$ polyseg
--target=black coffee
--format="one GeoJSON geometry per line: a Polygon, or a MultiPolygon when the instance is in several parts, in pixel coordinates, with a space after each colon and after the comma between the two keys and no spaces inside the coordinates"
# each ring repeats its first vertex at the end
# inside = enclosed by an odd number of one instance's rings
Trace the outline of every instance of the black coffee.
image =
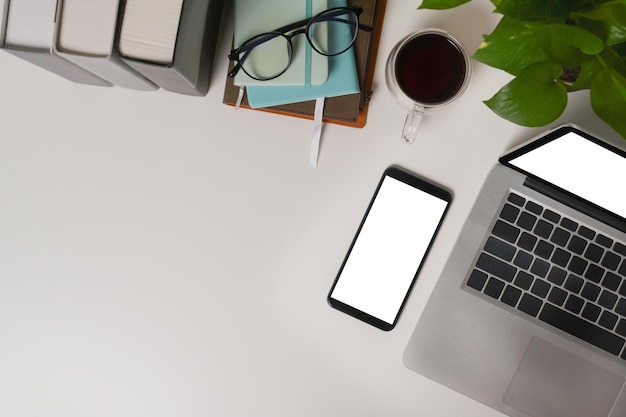
{"type": "Polygon", "coordinates": [[[456,44],[442,35],[429,33],[417,36],[404,45],[397,55],[395,71],[395,75],[399,86],[404,93],[414,101],[425,104],[437,104],[445,102],[454,96],[462,86],[466,75],[466,63],[462,52],[456,44]]]}

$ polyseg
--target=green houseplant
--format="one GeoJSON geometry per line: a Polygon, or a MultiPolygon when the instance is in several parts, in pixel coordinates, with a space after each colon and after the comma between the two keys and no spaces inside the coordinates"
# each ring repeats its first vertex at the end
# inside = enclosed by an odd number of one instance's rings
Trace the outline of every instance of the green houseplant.
{"type": "MultiPolygon", "coordinates": [[[[567,104],[569,92],[589,89],[592,110],[626,140],[626,0],[491,0],[495,8],[494,12],[502,14],[502,18],[491,34],[485,35],[484,40],[472,57],[476,60],[509,73],[515,77],[491,98],[485,101],[486,105],[500,116],[517,124],[527,126],[542,126],[550,123],[561,115],[567,104]]],[[[419,9],[449,9],[471,1],[466,0],[423,0],[419,9]]]]}

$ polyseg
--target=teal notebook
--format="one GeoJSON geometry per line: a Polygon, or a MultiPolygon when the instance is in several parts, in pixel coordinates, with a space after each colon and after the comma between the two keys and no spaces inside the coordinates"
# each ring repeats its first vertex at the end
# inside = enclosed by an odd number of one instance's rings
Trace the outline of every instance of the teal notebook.
{"type": "MultiPolygon", "coordinates": [[[[247,85],[246,92],[249,104],[253,108],[259,108],[307,101],[319,98],[326,98],[358,93],[360,90],[355,58],[353,48],[339,55],[328,57],[328,77],[325,83],[319,85],[289,86],[247,85]]],[[[346,0],[328,0],[328,7],[346,7],[346,0]]],[[[332,41],[333,37],[340,35],[349,36],[345,33],[341,34],[329,33],[329,40],[332,41]]],[[[302,34],[297,37],[304,37],[302,34]]]]}
{"type": "MultiPolygon", "coordinates": [[[[234,37],[233,44],[235,48],[251,38],[260,34],[273,31],[281,27],[312,17],[328,8],[328,0],[234,0],[234,37]]],[[[277,78],[267,81],[258,81],[248,76],[244,71],[240,71],[235,75],[234,84],[238,86],[266,85],[279,86],[315,85],[324,83],[328,75],[328,57],[313,52],[304,35],[299,35],[292,38],[293,52],[291,64],[284,74],[277,78]]],[[[262,67],[264,63],[259,59],[254,65],[262,67]]]]}

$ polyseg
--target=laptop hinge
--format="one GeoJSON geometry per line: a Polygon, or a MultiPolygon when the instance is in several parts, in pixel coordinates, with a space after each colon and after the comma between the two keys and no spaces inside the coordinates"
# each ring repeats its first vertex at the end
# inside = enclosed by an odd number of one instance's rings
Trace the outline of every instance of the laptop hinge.
{"type": "Polygon", "coordinates": [[[555,188],[528,176],[524,182],[524,185],[543,194],[547,195],[557,201],[596,219],[625,233],[626,233],[626,222],[609,212],[594,206],[555,188]]]}

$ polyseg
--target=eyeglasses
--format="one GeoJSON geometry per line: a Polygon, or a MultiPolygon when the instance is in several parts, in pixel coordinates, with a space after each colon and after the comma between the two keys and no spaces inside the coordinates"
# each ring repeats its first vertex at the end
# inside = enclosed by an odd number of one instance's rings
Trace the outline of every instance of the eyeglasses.
{"type": "Polygon", "coordinates": [[[293,48],[292,40],[296,35],[305,34],[308,42],[317,53],[326,56],[335,56],[347,51],[355,42],[359,29],[370,32],[375,28],[359,23],[359,16],[364,10],[360,7],[339,7],[326,10],[309,19],[303,20],[266,33],[259,34],[246,41],[240,46],[229,53],[229,60],[237,62],[227,76],[234,77],[241,69],[254,80],[265,81],[276,78],[283,74],[291,65],[293,54],[293,48]]]}

